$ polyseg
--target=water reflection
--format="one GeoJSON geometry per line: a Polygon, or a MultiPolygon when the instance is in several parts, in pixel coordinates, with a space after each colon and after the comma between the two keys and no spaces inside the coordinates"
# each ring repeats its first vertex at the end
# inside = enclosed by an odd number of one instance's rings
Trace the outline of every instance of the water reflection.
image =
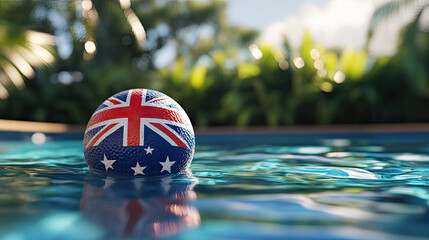
{"type": "Polygon", "coordinates": [[[190,174],[158,177],[142,178],[131,178],[107,176],[91,171],[86,174],[80,209],[85,217],[97,223],[107,231],[117,237],[148,237],[155,238],[170,237],[187,229],[197,227],[200,223],[200,216],[198,210],[188,202],[196,199],[196,194],[193,190],[194,186],[198,183],[196,178],[193,178],[190,174]]]}

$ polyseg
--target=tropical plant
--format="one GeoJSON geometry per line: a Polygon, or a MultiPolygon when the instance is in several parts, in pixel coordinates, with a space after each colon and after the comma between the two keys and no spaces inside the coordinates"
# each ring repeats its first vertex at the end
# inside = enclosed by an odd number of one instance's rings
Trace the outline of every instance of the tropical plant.
{"type": "Polygon", "coordinates": [[[11,0],[9,1],[3,1],[0,5],[0,16],[2,16],[0,20],[0,100],[5,99],[9,96],[9,92],[14,88],[23,88],[25,84],[24,79],[31,79],[35,76],[35,72],[34,68],[39,68],[51,65],[55,60],[53,48],[55,44],[55,39],[52,35],[31,29],[35,26],[31,26],[32,11],[34,7],[34,3],[27,1],[21,1],[11,0]]]}
{"type": "MultiPolygon", "coordinates": [[[[35,76],[33,81],[27,81],[27,87],[19,91],[9,88],[10,96],[7,100],[0,101],[0,116],[4,118],[85,124],[94,110],[103,100],[117,92],[127,89],[143,87],[162,91],[177,100],[186,110],[195,126],[232,125],[243,126],[256,125],[319,124],[343,123],[414,122],[429,121],[428,107],[429,103],[428,85],[429,46],[428,33],[419,30],[419,21],[414,20],[402,29],[397,53],[393,56],[373,58],[364,50],[351,50],[325,49],[313,41],[310,33],[305,34],[300,47],[292,50],[285,38],[283,50],[255,42],[257,32],[229,25],[225,16],[225,1],[116,1],[86,0],[81,1],[18,1],[22,9],[28,8],[28,16],[34,16],[20,23],[24,32],[28,30],[50,33],[61,39],[56,64],[49,68],[40,69],[34,66],[35,76]],[[132,8],[144,29],[132,27],[134,17],[127,9],[132,8]],[[167,55],[171,59],[160,64],[162,57],[167,55]],[[146,41],[139,40],[144,32],[147,36],[146,41]],[[72,49],[66,54],[60,51],[68,47],[72,49]]],[[[377,10],[370,31],[383,23],[381,10],[377,10]]],[[[390,6],[419,6],[408,0],[390,6]]],[[[415,19],[421,19],[422,10],[417,12],[415,19]]],[[[7,21],[0,14],[0,25],[7,21]]]]}
{"type": "MultiPolygon", "coordinates": [[[[71,49],[68,54],[61,54],[54,68],[36,72],[36,81],[32,81],[30,88],[15,92],[5,101],[0,101],[1,117],[15,119],[74,123],[84,124],[97,106],[108,97],[119,91],[131,88],[150,87],[175,95],[175,89],[167,85],[167,81],[159,80],[154,60],[158,51],[170,43],[176,46],[177,56],[184,56],[187,69],[207,52],[216,48],[216,41],[209,38],[198,39],[198,48],[190,37],[193,31],[208,30],[218,32],[218,26],[224,25],[224,13],[225,3],[220,1],[199,2],[195,1],[132,1],[132,7],[135,14],[144,25],[147,35],[147,43],[143,49],[137,34],[142,31],[133,29],[132,24],[137,20],[129,12],[131,2],[122,0],[118,1],[83,0],[85,1],[59,1],[23,2],[30,14],[37,11],[41,15],[34,24],[53,33],[62,40],[63,47],[58,46],[58,50],[71,49]]],[[[201,84],[201,68],[193,74],[192,89],[197,89],[201,84]]],[[[237,33],[231,31],[231,35],[237,33]]],[[[184,92],[181,96],[186,96],[184,92]]]]}
{"type": "MultiPolygon", "coordinates": [[[[371,18],[368,29],[367,34],[367,47],[370,42],[376,30],[384,23],[393,18],[394,18],[402,12],[406,10],[410,9],[415,11],[415,17],[412,22],[416,25],[419,25],[421,14],[428,5],[429,3],[427,0],[391,0],[386,2],[379,5],[374,12],[371,18]]],[[[416,34],[418,30],[416,27],[412,33],[416,34]]]]}
{"type": "Polygon", "coordinates": [[[429,1],[425,0],[391,0],[380,5],[375,11],[371,19],[368,30],[367,45],[368,46],[375,32],[382,24],[408,10],[413,12],[414,16],[410,23],[403,29],[401,41],[398,46],[398,55],[404,63],[400,66],[404,68],[405,74],[416,93],[422,95],[429,95],[429,81],[428,76],[429,72],[422,55],[427,39],[427,34],[421,30],[421,22],[423,13],[429,6],[429,1]]]}

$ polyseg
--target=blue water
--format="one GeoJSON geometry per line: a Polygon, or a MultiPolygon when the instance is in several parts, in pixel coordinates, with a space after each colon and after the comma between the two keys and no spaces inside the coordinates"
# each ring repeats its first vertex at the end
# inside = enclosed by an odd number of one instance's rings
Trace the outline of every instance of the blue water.
{"type": "Polygon", "coordinates": [[[375,134],[310,134],[288,135],[197,135],[197,146],[190,174],[163,177],[129,178],[102,175],[88,170],[82,151],[82,143],[79,135],[48,135],[47,143],[40,145],[31,144],[30,134],[0,133],[0,239],[12,240],[35,239],[137,239],[152,238],[185,239],[429,239],[429,133],[375,134]]]}

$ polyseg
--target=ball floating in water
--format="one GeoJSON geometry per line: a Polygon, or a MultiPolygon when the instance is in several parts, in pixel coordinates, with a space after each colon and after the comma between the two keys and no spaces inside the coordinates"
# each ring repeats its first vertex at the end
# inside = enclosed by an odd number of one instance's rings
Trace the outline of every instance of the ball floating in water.
{"type": "Polygon", "coordinates": [[[192,125],[186,113],[176,101],[161,92],[148,89],[130,89],[116,94],[104,101],[96,110],[88,122],[84,137],[84,153],[89,167],[94,170],[116,174],[136,176],[147,175],[160,175],[187,172],[193,157],[195,145],[195,138],[192,125]]]}

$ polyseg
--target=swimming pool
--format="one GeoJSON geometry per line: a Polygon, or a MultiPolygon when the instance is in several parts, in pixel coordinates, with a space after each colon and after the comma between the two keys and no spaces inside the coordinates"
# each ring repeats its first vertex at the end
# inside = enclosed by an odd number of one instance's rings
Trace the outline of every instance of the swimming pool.
{"type": "Polygon", "coordinates": [[[429,149],[429,132],[409,133],[298,134],[233,134],[197,135],[197,148],[191,168],[192,172],[187,175],[130,179],[121,177],[105,176],[88,170],[82,151],[82,136],[78,134],[48,134],[46,143],[38,145],[31,143],[31,133],[1,132],[0,138],[0,239],[125,239],[161,237],[176,239],[423,239],[429,237],[429,149]]]}

